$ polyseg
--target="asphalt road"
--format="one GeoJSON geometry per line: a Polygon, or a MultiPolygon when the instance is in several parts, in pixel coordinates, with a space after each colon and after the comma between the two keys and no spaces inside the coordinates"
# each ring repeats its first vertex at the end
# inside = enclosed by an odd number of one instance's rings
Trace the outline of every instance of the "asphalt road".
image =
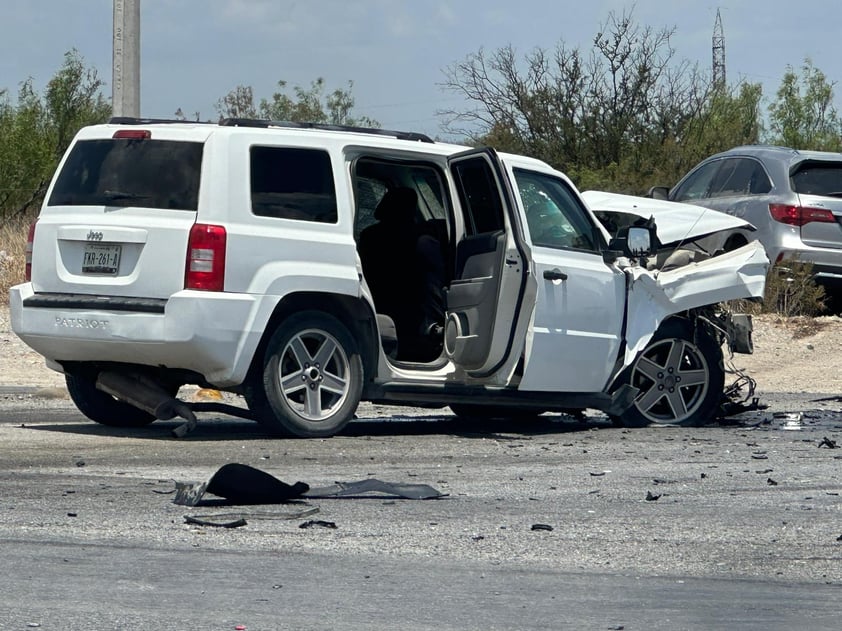
{"type": "Polygon", "coordinates": [[[703,428],[615,429],[604,417],[547,416],[538,423],[496,422],[484,427],[458,422],[444,411],[361,407],[360,418],[341,436],[323,440],[268,439],[256,424],[207,413],[187,438],[171,438],[176,422],[158,422],[144,429],[118,430],[85,421],[67,402],[7,391],[0,398],[0,629],[249,629],[839,629],[842,576],[842,404],[833,397],[793,394],[766,401],[770,408],[703,428]],[[381,496],[312,500],[283,505],[186,507],[172,504],[175,482],[206,482],[224,463],[246,463],[290,483],[301,480],[312,486],[367,479],[430,484],[447,496],[433,500],[407,500],[381,496]],[[187,524],[184,516],[242,515],[247,524],[236,529],[187,524]],[[300,528],[314,518],[337,526],[300,528]]]}

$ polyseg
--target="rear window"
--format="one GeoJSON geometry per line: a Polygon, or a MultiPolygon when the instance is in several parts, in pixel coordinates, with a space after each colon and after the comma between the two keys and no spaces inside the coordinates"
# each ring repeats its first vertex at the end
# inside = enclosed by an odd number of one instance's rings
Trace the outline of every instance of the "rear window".
{"type": "Polygon", "coordinates": [[[251,184],[252,212],[258,216],[328,223],[337,223],[337,211],[336,196],[330,157],[325,150],[255,146],[251,150],[251,184]]]}
{"type": "Polygon", "coordinates": [[[149,208],[197,211],[203,144],[194,142],[142,139],[99,139],[79,141],[75,144],[58,177],[48,202],[50,206],[66,205],[73,206],[85,205],[138,206],[149,208]]]}
{"type": "Polygon", "coordinates": [[[800,166],[798,170],[792,174],[791,179],[793,191],[800,194],[824,195],[833,196],[842,196],[842,162],[836,163],[827,162],[815,163],[807,162],[800,166]]]}

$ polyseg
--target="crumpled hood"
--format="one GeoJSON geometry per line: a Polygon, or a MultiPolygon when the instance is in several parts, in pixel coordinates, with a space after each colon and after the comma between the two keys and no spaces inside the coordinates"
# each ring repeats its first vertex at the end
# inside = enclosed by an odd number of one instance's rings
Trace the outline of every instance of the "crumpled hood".
{"type": "Polygon", "coordinates": [[[636,214],[645,219],[653,216],[656,223],[658,237],[662,245],[697,239],[720,231],[739,228],[751,230],[756,230],[753,225],[743,220],[721,212],[695,205],[599,191],[584,191],[582,196],[593,211],[601,211],[636,214]]]}
{"type": "Polygon", "coordinates": [[[638,267],[629,268],[633,279],[629,295],[627,341],[625,365],[629,365],[644,348],[664,319],[670,315],[712,304],[745,298],[763,298],[766,279],[770,262],[762,245],[757,241],[753,241],[737,249],[705,260],[668,271],[651,271],[638,267]]]}

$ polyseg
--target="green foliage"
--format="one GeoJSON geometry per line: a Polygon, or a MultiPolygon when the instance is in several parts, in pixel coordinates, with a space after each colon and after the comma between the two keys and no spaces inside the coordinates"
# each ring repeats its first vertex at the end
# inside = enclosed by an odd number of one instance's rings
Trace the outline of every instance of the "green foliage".
{"type": "Polygon", "coordinates": [[[291,96],[288,92],[287,82],[282,80],[278,82],[279,91],[274,93],[270,99],[261,99],[259,105],[255,105],[253,90],[250,86],[239,85],[216,103],[216,110],[221,118],[257,118],[273,120],[368,127],[380,127],[377,121],[366,116],[351,116],[355,102],[352,94],[353,82],[349,81],[347,89],[336,89],[329,93],[325,93],[325,81],[318,77],[308,88],[293,86],[291,96]]]}
{"type": "Polygon", "coordinates": [[[842,149],[840,138],[842,131],[842,123],[833,104],[834,95],[833,85],[808,57],[803,64],[801,77],[789,65],[777,93],[777,99],[769,107],[771,135],[770,141],[775,144],[800,149],[809,149],[835,151],[842,149]]]}
{"type": "Polygon", "coordinates": [[[31,215],[37,210],[58,162],[78,130],[83,126],[108,120],[112,109],[101,93],[102,82],[98,79],[96,71],[85,67],[83,60],[74,49],[66,54],[63,65],[48,83],[43,96],[36,94],[31,78],[21,83],[16,104],[11,102],[6,91],[0,92],[0,219],[31,215]]]}
{"type": "Polygon", "coordinates": [[[489,144],[501,150],[531,154],[568,173],[580,188],[601,188],[618,192],[641,193],[653,184],[672,184],[701,158],[736,145],[757,142],[761,131],[760,116],[761,85],[742,83],[732,89],[712,85],[708,77],[686,61],[676,61],[670,41],[675,29],[655,29],[635,23],[631,12],[611,13],[594,38],[590,51],[570,48],[561,40],[553,53],[539,48],[525,55],[522,62],[510,46],[487,54],[483,49],[446,69],[445,87],[474,103],[470,110],[441,112],[451,133],[467,134],[475,144],[489,144]]]}

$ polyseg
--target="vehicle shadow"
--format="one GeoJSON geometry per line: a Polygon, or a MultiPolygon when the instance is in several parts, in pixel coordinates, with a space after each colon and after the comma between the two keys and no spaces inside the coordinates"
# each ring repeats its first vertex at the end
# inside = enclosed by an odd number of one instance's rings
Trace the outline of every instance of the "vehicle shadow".
{"type": "MultiPolygon", "coordinates": [[[[534,436],[575,433],[597,429],[609,429],[613,426],[606,417],[578,418],[560,414],[545,414],[538,418],[477,420],[460,418],[448,413],[421,414],[368,417],[359,417],[345,427],[336,438],[356,438],[443,435],[465,438],[494,438],[520,436],[534,436]]],[[[294,438],[277,437],[265,431],[257,422],[230,417],[215,416],[211,418],[200,418],[194,429],[182,437],[176,437],[172,432],[184,423],[179,419],[155,422],[145,427],[125,428],[101,425],[82,418],[78,421],[23,423],[22,427],[42,431],[67,433],[90,436],[105,436],[118,438],[190,442],[240,440],[301,440],[294,438]]]]}

